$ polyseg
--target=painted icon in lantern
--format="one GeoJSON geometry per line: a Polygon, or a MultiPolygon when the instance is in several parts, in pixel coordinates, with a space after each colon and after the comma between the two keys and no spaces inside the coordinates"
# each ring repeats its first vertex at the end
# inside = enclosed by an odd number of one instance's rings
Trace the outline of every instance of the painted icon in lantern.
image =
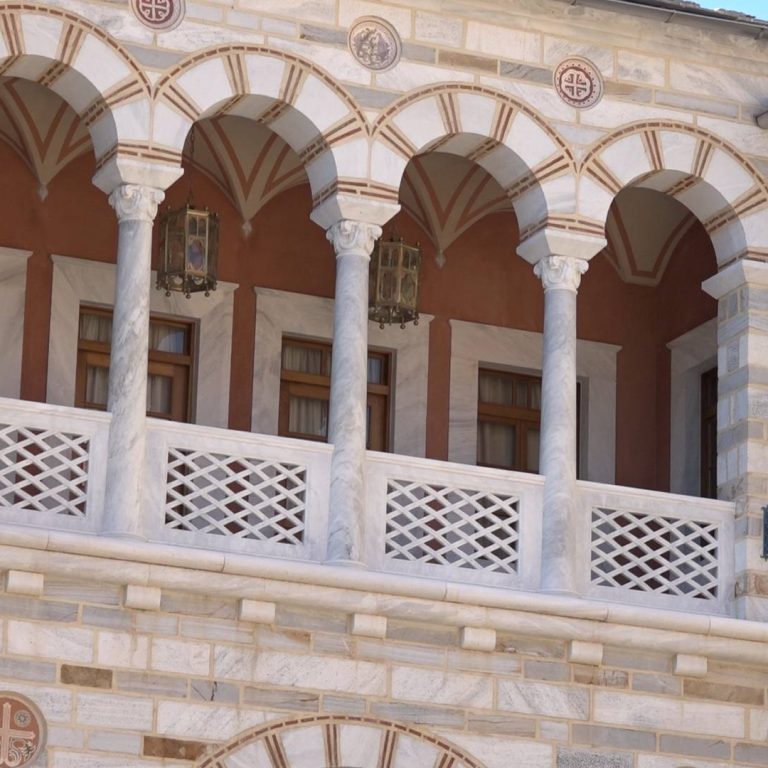
{"type": "Polygon", "coordinates": [[[378,240],[371,258],[369,276],[369,319],[378,322],[381,328],[386,324],[399,323],[401,328],[405,328],[406,323],[412,322],[418,324],[418,302],[419,272],[421,260],[421,250],[419,245],[408,245],[401,239],[378,240]]]}

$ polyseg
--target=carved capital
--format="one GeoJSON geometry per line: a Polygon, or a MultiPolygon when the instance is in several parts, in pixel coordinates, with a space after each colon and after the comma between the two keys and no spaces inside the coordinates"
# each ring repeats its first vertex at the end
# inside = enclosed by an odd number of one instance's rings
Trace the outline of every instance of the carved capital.
{"type": "Polygon", "coordinates": [[[545,292],[558,289],[576,292],[580,284],[581,276],[588,270],[588,261],[572,257],[556,255],[550,255],[539,260],[534,266],[534,272],[542,281],[545,292]]]}
{"type": "Polygon", "coordinates": [[[115,211],[119,221],[143,221],[152,223],[157,213],[157,208],[165,196],[163,191],[153,187],[130,184],[125,184],[116,187],[109,197],[109,202],[115,211]]]}
{"type": "Polygon", "coordinates": [[[376,239],[380,237],[382,233],[381,227],[373,224],[345,219],[338,222],[327,230],[327,238],[333,245],[337,256],[352,254],[370,258],[376,239]]]}

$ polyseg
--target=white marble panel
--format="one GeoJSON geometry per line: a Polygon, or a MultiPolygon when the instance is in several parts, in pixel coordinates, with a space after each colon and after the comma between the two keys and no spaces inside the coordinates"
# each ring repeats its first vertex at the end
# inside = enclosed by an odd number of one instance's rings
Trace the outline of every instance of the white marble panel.
{"type": "Polygon", "coordinates": [[[340,727],[340,757],[342,766],[355,766],[355,768],[376,768],[380,765],[379,758],[381,740],[384,734],[383,730],[367,726],[343,724],[340,727]]]}
{"type": "Polygon", "coordinates": [[[248,745],[229,756],[223,762],[224,768],[273,768],[273,764],[268,755],[264,746],[263,742],[259,741],[248,745]]]}
{"type": "Polygon", "coordinates": [[[407,768],[410,766],[433,766],[438,755],[438,751],[434,745],[427,741],[419,740],[407,735],[400,733],[397,739],[395,757],[391,764],[400,768],[407,768]]]}
{"type": "Polygon", "coordinates": [[[249,54],[244,57],[246,71],[252,91],[261,95],[278,98],[286,63],[277,57],[253,54],[249,54]]]}
{"type": "Polygon", "coordinates": [[[541,57],[541,37],[538,33],[519,30],[473,21],[468,21],[466,27],[466,40],[465,45],[467,49],[489,55],[535,63],[539,62],[541,57]]]}
{"type": "Polygon", "coordinates": [[[40,56],[55,60],[63,25],[62,21],[58,18],[41,14],[23,13],[20,16],[21,25],[24,41],[24,50],[27,54],[40,56]]]}
{"type": "Polygon", "coordinates": [[[715,214],[727,209],[729,205],[722,195],[705,181],[699,182],[675,195],[675,199],[684,205],[701,221],[705,221],[715,214]]]}
{"type": "Polygon", "coordinates": [[[534,168],[558,150],[556,145],[547,133],[529,117],[518,111],[504,143],[522,157],[530,169],[534,168]]]}
{"type": "Polygon", "coordinates": [[[465,750],[488,768],[509,768],[513,766],[525,766],[525,768],[551,768],[554,764],[554,746],[552,745],[503,736],[479,735],[441,729],[437,732],[452,743],[465,750]]]}
{"type": "Polygon", "coordinates": [[[670,492],[698,496],[700,485],[700,377],[703,372],[717,365],[717,320],[712,319],[666,344],[671,352],[671,387],[670,492]]]}
{"type": "Polygon", "coordinates": [[[157,707],[157,717],[156,732],[160,735],[204,740],[214,742],[221,742],[231,738],[248,729],[263,724],[267,718],[265,712],[242,709],[234,706],[215,706],[203,704],[197,705],[179,701],[160,701],[157,707]]]}
{"type": "Polygon", "coordinates": [[[321,762],[321,757],[325,752],[324,740],[322,727],[315,725],[304,727],[294,727],[283,732],[281,739],[288,765],[292,767],[316,765],[321,762]]]}
{"type": "Polygon", "coordinates": [[[367,165],[366,161],[368,150],[368,141],[364,137],[334,145],[331,151],[335,162],[335,175],[342,178],[354,177],[365,178],[367,174],[367,165]]]}
{"type": "Polygon", "coordinates": [[[108,93],[113,87],[133,73],[121,56],[112,48],[92,34],[88,34],[72,65],[73,69],[81,71],[102,94],[108,93]]]}
{"type": "Polygon", "coordinates": [[[233,92],[231,84],[225,70],[223,60],[218,58],[211,58],[197,65],[179,76],[177,81],[180,87],[184,89],[193,102],[197,104],[202,113],[215,104],[232,96],[233,92]]]}
{"type": "Polygon", "coordinates": [[[3,330],[2,357],[3,364],[0,368],[0,396],[5,397],[18,398],[20,394],[20,385],[26,290],[27,261],[32,252],[0,247],[0,326],[3,330]]]}
{"type": "Polygon", "coordinates": [[[349,109],[336,93],[318,78],[314,76],[308,76],[305,81],[303,86],[294,103],[295,108],[310,119],[321,133],[341,119],[349,113],[349,109]]]}
{"type": "Polygon", "coordinates": [[[379,87],[399,92],[407,93],[418,88],[433,84],[449,82],[471,83],[475,79],[473,74],[446,67],[440,67],[406,61],[401,61],[396,68],[376,76],[376,82],[379,87]]]}
{"type": "MultiPolygon", "coordinates": [[[[333,300],[329,299],[257,287],[257,310],[255,342],[252,431],[276,435],[278,422],[282,343],[283,336],[302,336],[331,342],[333,333],[333,300]]],[[[409,325],[405,330],[390,325],[381,330],[375,323],[369,323],[369,345],[373,347],[393,350],[394,356],[393,452],[404,455],[424,456],[426,441],[427,370],[430,316],[422,315],[418,326],[409,325]]]]}
{"type": "Polygon", "coordinates": [[[617,179],[626,185],[638,177],[645,174],[652,169],[649,158],[639,134],[633,134],[607,147],[602,153],[600,158],[617,179]]]}
{"type": "Polygon", "coordinates": [[[381,142],[373,142],[371,151],[370,170],[371,179],[379,183],[399,188],[403,174],[407,165],[407,160],[394,152],[381,142]]]}
{"type": "MultiPolygon", "coordinates": [[[[450,391],[449,460],[474,465],[476,461],[478,371],[481,365],[541,375],[542,334],[514,329],[452,320],[451,386],[450,391]]],[[[616,356],[620,348],[614,345],[578,340],[577,345],[577,374],[581,383],[581,457],[580,476],[597,482],[612,483],[615,477],[616,356]]]]}
{"type": "Polygon", "coordinates": [[[612,203],[614,198],[611,193],[588,176],[583,176],[579,179],[578,194],[578,210],[580,214],[588,218],[601,222],[606,222],[608,211],[612,203]]]}
{"type": "Polygon", "coordinates": [[[120,729],[144,731],[151,731],[153,723],[153,701],[148,698],[141,698],[133,696],[122,696],[105,693],[79,693],[77,699],[77,722],[86,725],[104,727],[114,727],[119,724],[120,729]]]}
{"type": "MultiPolygon", "coordinates": [[[[219,282],[217,289],[207,298],[197,293],[187,300],[182,294],[174,293],[169,297],[153,288],[150,298],[151,312],[198,320],[197,395],[192,421],[200,425],[226,427],[228,422],[228,410],[234,292],[236,284],[219,282]]],[[[115,294],[115,265],[54,255],[54,261],[47,388],[48,403],[72,406],[74,402],[79,312],[81,304],[112,306],[115,294]]]]}
{"type": "Polygon", "coordinates": [[[432,98],[427,98],[421,100],[398,113],[393,120],[395,124],[412,143],[417,149],[421,149],[445,134],[445,128],[436,99],[432,98]]]}
{"type": "Polygon", "coordinates": [[[660,137],[665,169],[679,171],[687,174],[691,172],[698,141],[694,135],[676,131],[660,131],[660,137]]]}
{"type": "Polygon", "coordinates": [[[755,180],[747,170],[730,155],[720,149],[716,149],[704,174],[704,180],[710,184],[726,199],[731,203],[755,185],[755,180]]]}
{"type": "Polygon", "coordinates": [[[444,672],[439,670],[422,669],[407,667],[394,667],[391,671],[391,694],[393,698],[472,708],[490,709],[493,705],[493,692],[491,678],[477,675],[444,672]]]}
{"type": "Polygon", "coordinates": [[[460,122],[462,131],[486,136],[490,135],[492,127],[492,122],[496,112],[496,104],[494,100],[488,97],[474,94],[458,93],[457,98],[460,114],[460,122]]]}

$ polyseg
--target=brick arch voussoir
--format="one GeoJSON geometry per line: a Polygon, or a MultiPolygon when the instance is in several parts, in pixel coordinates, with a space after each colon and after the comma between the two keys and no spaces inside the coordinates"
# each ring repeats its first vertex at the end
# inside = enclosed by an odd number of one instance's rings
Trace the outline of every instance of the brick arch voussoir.
{"type": "MultiPolygon", "coordinates": [[[[388,743],[384,749],[391,749],[393,736],[404,735],[432,745],[442,756],[439,765],[459,765],[463,768],[485,768],[484,764],[463,749],[445,739],[415,727],[379,718],[364,716],[323,715],[309,715],[274,721],[242,733],[207,754],[196,763],[195,768],[220,768],[228,757],[232,756],[258,742],[262,742],[270,755],[277,756],[280,763],[285,762],[286,768],[308,768],[304,765],[289,765],[281,749],[279,739],[281,735],[295,730],[314,726],[324,730],[325,756],[318,756],[312,767],[335,764],[338,757],[338,743],[334,743],[334,729],[346,724],[382,731],[382,745],[387,739],[388,743]]],[[[391,768],[402,768],[394,764],[391,768]]]]}

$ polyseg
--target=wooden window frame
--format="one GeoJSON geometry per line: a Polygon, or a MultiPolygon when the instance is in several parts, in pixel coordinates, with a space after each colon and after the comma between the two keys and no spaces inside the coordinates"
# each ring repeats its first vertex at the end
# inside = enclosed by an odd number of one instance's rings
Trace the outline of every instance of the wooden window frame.
{"type": "MultiPolygon", "coordinates": [[[[278,435],[327,443],[327,437],[292,432],[289,430],[290,404],[290,396],[308,397],[330,402],[330,380],[332,343],[295,336],[284,336],[282,340],[280,386],[278,417],[278,435]],[[282,365],[286,343],[321,350],[323,355],[321,369],[327,370],[328,374],[313,374],[287,370],[282,365]]],[[[392,355],[390,351],[377,348],[368,348],[368,359],[375,357],[383,362],[384,384],[367,383],[367,407],[372,411],[372,421],[377,418],[382,426],[377,434],[371,433],[369,450],[385,452],[390,451],[391,439],[391,423],[392,355]]]]}
{"type": "MultiPolygon", "coordinates": [[[[171,414],[148,411],[146,416],[185,423],[191,422],[194,390],[197,325],[195,321],[167,315],[151,313],[150,322],[157,322],[167,326],[180,327],[186,331],[187,345],[184,353],[171,353],[150,349],[148,356],[148,375],[160,375],[170,378],[172,382],[171,403],[171,414]]],[[[79,307],[78,320],[78,339],[75,393],[75,406],[95,410],[106,410],[105,406],[85,401],[88,363],[109,369],[111,358],[111,342],[92,341],[80,338],[80,320],[84,314],[113,318],[113,309],[102,306],[83,304],[79,307]]]]}

